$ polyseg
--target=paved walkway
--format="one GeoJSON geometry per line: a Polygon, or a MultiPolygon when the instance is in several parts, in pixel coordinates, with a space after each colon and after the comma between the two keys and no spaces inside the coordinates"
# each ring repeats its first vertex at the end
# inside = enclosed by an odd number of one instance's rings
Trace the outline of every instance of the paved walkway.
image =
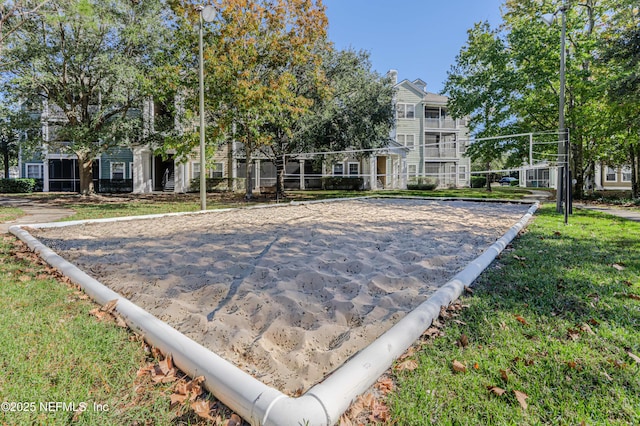
{"type": "Polygon", "coordinates": [[[3,223],[0,223],[0,234],[8,233],[9,227],[15,225],[42,223],[46,223],[56,221],[60,219],[74,214],[74,211],[65,208],[53,207],[44,203],[26,199],[6,197],[0,197],[0,206],[7,207],[14,207],[19,208],[26,214],[15,220],[3,223]]]}
{"type": "Polygon", "coordinates": [[[597,211],[612,215],[633,221],[640,222],[640,209],[630,210],[620,209],[613,207],[578,203],[574,203],[574,208],[581,209],[585,209],[597,211]]]}

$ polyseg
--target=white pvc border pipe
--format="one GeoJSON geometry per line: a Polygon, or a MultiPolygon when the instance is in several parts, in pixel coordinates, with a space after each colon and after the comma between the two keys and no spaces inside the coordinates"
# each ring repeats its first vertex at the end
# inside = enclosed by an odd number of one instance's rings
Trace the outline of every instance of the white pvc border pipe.
{"type": "MultiPolygon", "coordinates": [[[[97,281],[47,247],[20,226],[13,226],[8,230],[23,241],[47,262],[84,289],[95,301],[103,305],[117,298],[116,310],[133,330],[141,334],[151,344],[172,357],[175,365],[191,377],[204,376],[206,388],[223,403],[253,425],[295,426],[300,425],[334,425],[355,398],[364,392],[414,343],[439,315],[441,306],[447,306],[459,297],[465,286],[469,286],[526,225],[539,206],[536,202],[523,217],[481,255],[473,261],[424,302],[409,313],[391,328],[335,371],[322,382],[312,387],[302,397],[292,398],[264,384],[97,281]]],[[[32,228],[67,226],[83,223],[139,219],[168,215],[152,215],[135,217],[27,225],[32,228]]]]}

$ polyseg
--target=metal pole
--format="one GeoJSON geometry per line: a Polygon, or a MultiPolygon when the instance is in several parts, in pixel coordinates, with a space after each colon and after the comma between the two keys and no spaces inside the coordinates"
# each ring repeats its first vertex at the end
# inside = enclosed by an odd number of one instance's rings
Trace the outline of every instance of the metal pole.
{"type": "Polygon", "coordinates": [[[205,172],[206,168],[205,139],[204,97],[204,87],[203,42],[203,25],[202,8],[199,11],[199,104],[200,126],[200,188],[201,210],[206,210],[206,176],[205,172]]]}
{"type": "Polygon", "coordinates": [[[566,141],[565,134],[566,133],[564,112],[565,106],[565,64],[566,24],[566,0],[563,0],[563,4],[560,10],[562,15],[561,36],[560,82],[559,105],[559,128],[558,151],[558,177],[557,200],[556,209],[558,213],[563,211],[563,205],[562,193],[567,191],[566,184],[566,178],[564,178],[567,174],[564,168],[568,166],[568,162],[566,157],[565,146],[566,141]]]}
{"type": "MultiPolygon", "coordinates": [[[[559,160],[563,162],[565,181],[563,187],[565,199],[564,211],[565,215],[565,225],[568,221],[568,195],[571,187],[570,183],[569,162],[569,155],[567,141],[567,131],[565,127],[565,106],[566,66],[566,0],[565,0],[561,9],[562,16],[561,37],[561,53],[560,76],[559,113],[559,150],[561,150],[559,160]]],[[[560,206],[558,212],[562,211],[562,200],[559,200],[560,206]]]]}

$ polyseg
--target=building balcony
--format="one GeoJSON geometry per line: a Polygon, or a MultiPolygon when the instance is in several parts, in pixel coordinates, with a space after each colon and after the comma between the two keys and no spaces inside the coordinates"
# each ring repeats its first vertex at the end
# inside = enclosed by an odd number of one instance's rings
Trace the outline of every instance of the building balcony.
{"type": "Polygon", "coordinates": [[[425,128],[440,129],[458,129],[457,121],[453,119],[449,118],[425,118],[425,128]]]}

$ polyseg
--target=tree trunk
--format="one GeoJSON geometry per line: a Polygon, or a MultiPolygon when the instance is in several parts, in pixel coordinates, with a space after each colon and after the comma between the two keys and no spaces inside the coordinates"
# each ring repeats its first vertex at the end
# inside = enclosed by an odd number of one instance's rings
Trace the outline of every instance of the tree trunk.
{"type": "Polygon", "coordinates": [[[250,201],[253,197],[253,164],[252,153],[247,147],[251,145],[245,142],[246,173],[245,190],[245,199],[250,201]]]}
{"type": "Polygon", "coordinates": [[[227,187],[229,191],[235,190],[234,184],[233,173],[233,160],[234,156],[233,147],[233,139],[227,143],[227,187]]]}
{"type": "Polygon", "coordinates": [[[585,175],[583,167],[583,148],[584,144],[581,142],[572,147],[573,172],[572,179],[576,179],[576,183],[574,186],[571,181],[568,189],[573,191],[573,199],[584,199],[584,187],[585,175]]]}
{"type": "Polygon", "coordinates": [[[79,171],[80,183],[80,194],[85,195],[90,195],[95,193],[93,179],[93,160],[90,158],[86,158],[78,156],[79,171]]]}
{"type": "Polygon", "coordinates": [[[4,166],[4,178],[7,179],[9,178],[9,168],[10,164],[9,163],[10,159],[9,150],[8,144],[4,143],[3,142],[2,150],[4,166]]]}
{"type": "Polygon", "coordinates": [[[284,198],[284,184],[285,166],[284,159],[278,156],[275,161],[276,173],[277,178],[276,179],[276,199],[284,198]]]}
{"type": "Polygon", "coordinates": [[[489,193],[490,192],[492,191],[491,186],[491,178],[492,174],[489,171],[492,163],[488,162],[486,164],[487,175],[486,176],[486,189],[489,193]]]}
{"type": "Polygon", "coordinates": [[[639,180],[640,174],[639,170],[640,164],[640,143],[636,144],[631,144],[630,149],[631,171],[632,198],[639,198],[640,188],[640,184],[639,180]]]}

